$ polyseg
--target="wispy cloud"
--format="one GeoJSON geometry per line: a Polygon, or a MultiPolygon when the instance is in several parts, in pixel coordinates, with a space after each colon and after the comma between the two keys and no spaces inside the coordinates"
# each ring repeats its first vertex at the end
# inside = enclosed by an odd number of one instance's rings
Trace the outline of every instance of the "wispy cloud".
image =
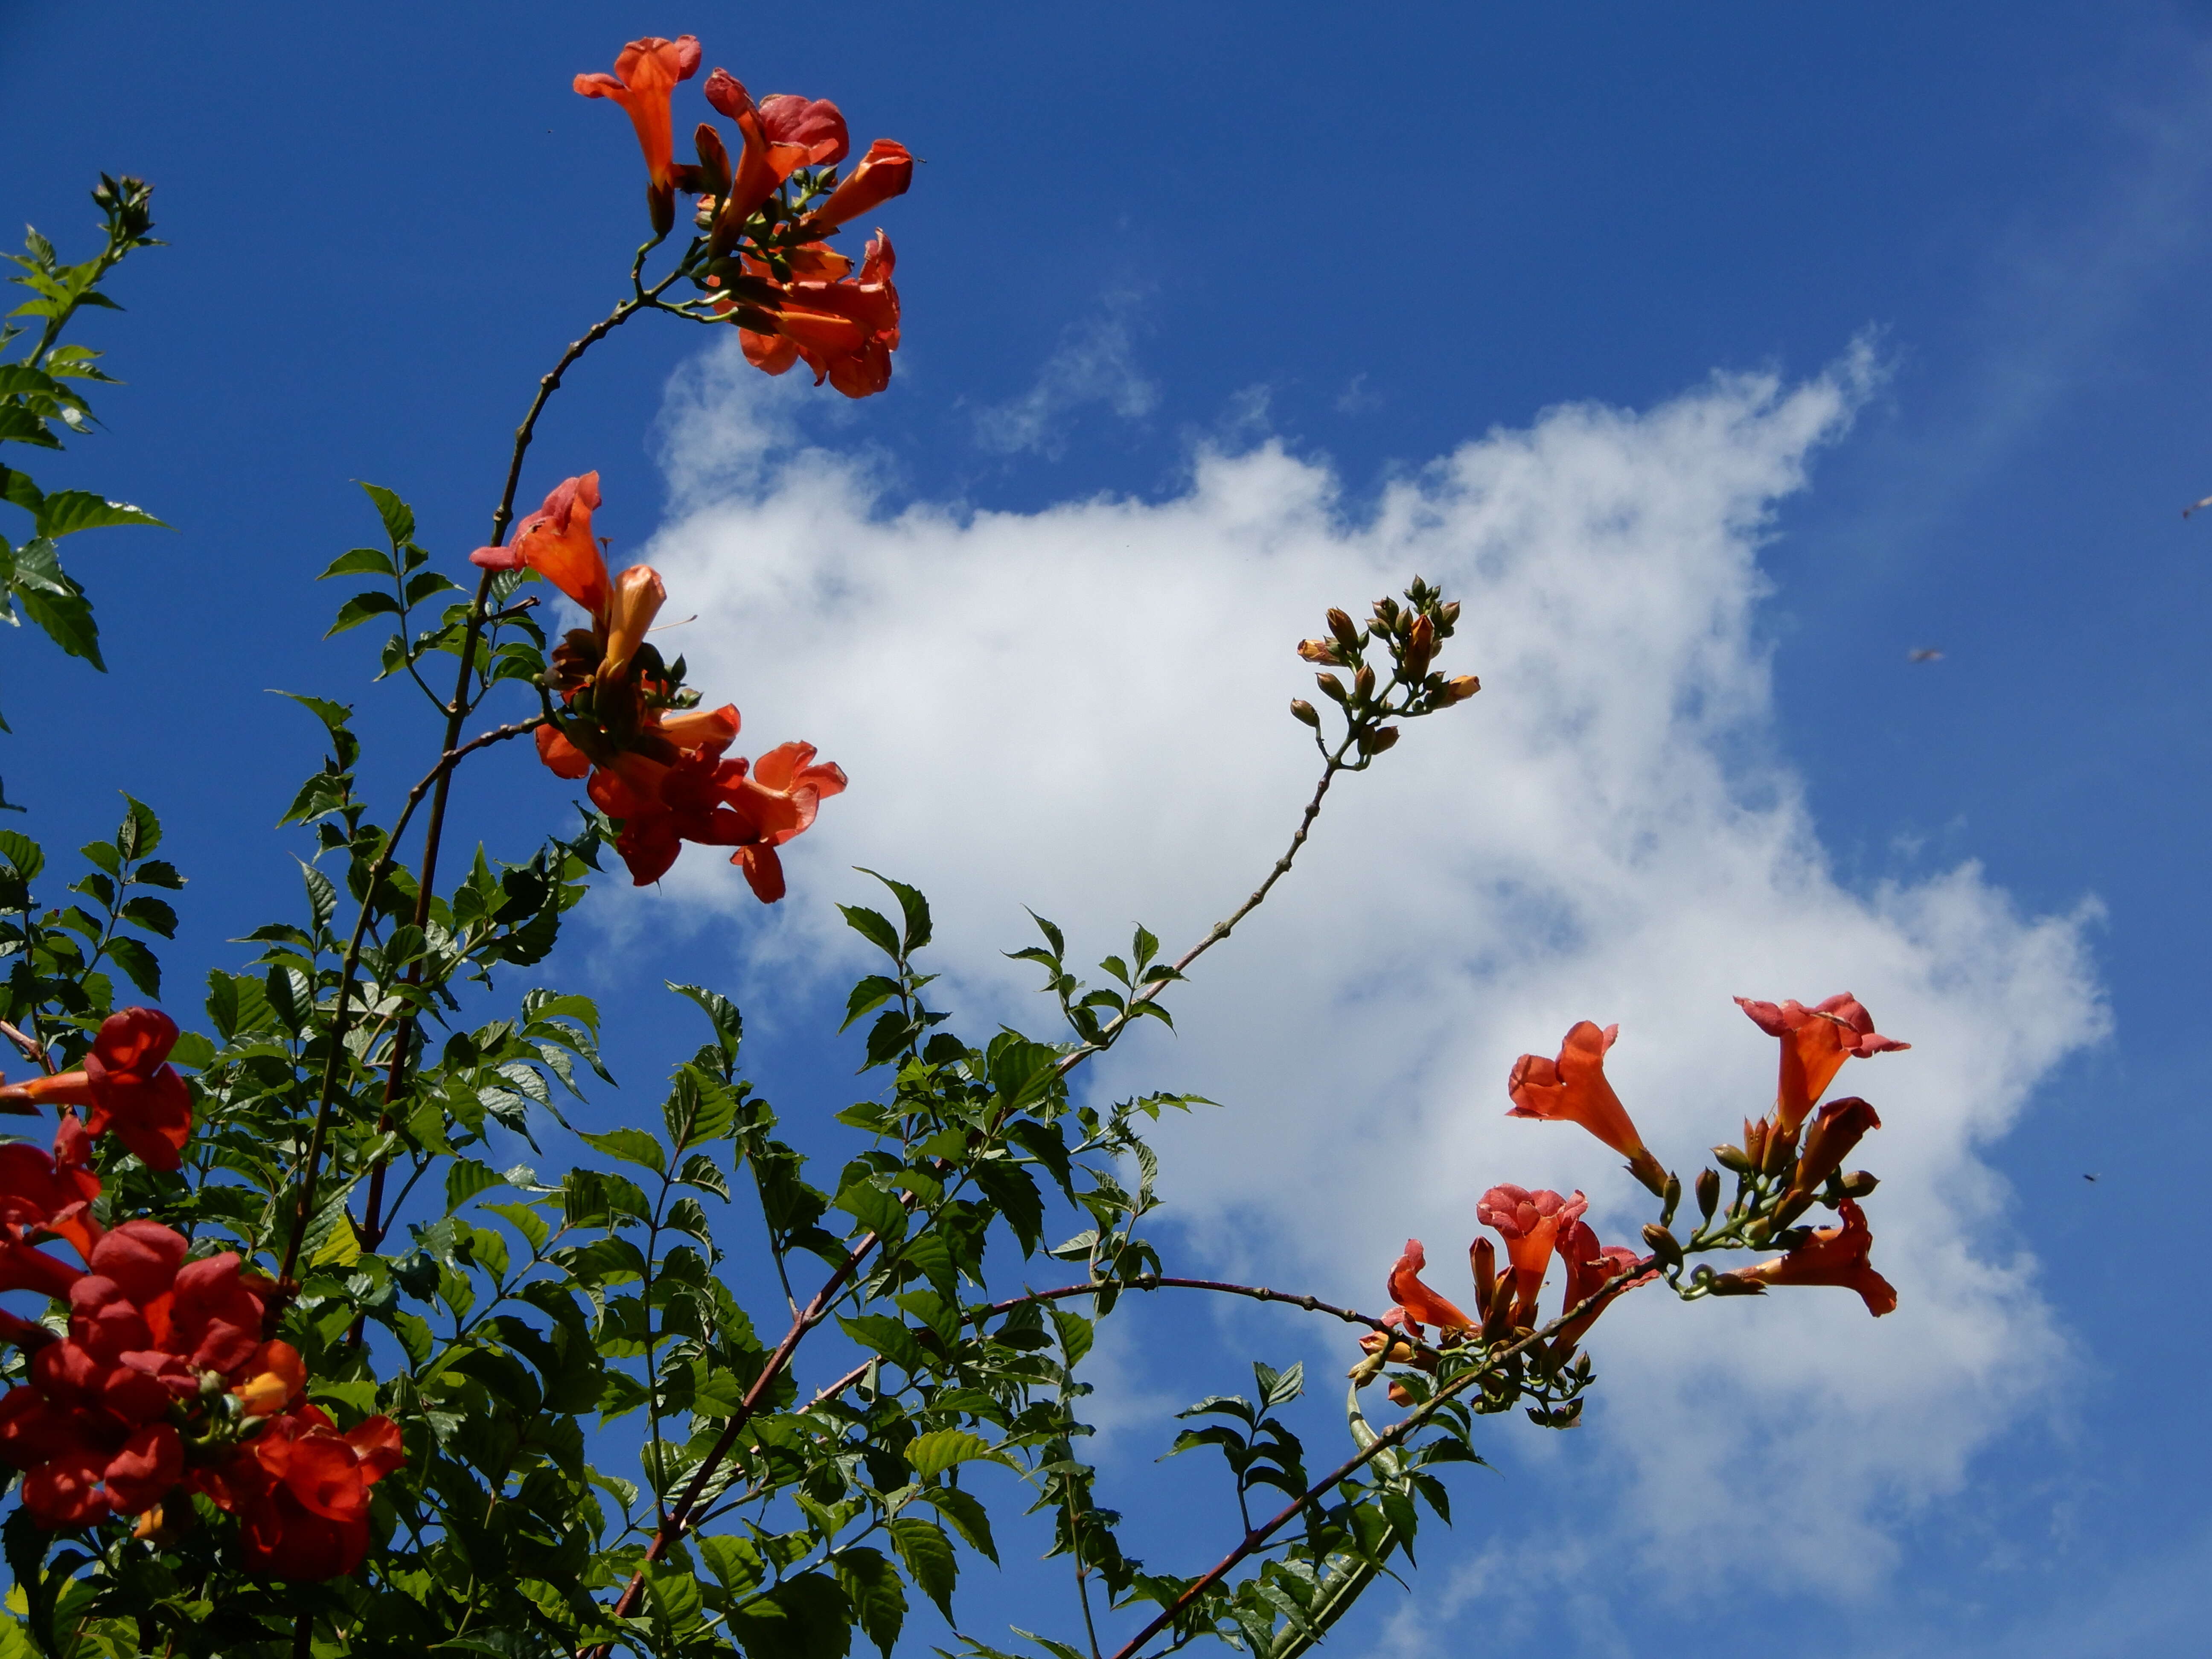
{"type": "MultiPolygon", "coordinates": [[[[1834,878],[1794,775],[1773,761],[1758,551],[1815,449],[1844,432],[1872,375],[1863,352],[1806,385],[1726,376],[1646,413],[1573,405],[1460,447],[1349,515],[1331,472],[1272,445],[1198,456],[1188,489],[1155,503],[1098,498],[1026,514],[885,507],[866,468],[820,450],[795,452],[719,495],[677,480],[686,507],[651,552],[702,623],[687,651],[706,683],[736,691],[757,745],[804,734],[846,766],[854,783],[793,853],[793,893],[759,938],[764,983],[787,985],[848,960],[831,900],[851,897],[856,862],[920,883],[938,903],[940,968],[972,1010],[1039,1024],[1042,1011],[999,953],[1027,933],[1026,902],[1100,956],[1140,916],[1170,942],[1196,937],[1274,858],[1310,787],[1314,757],[1283,706],[1308,681],[1287,650],[1328,605],[1382,593],[1419,570],[1466,602],[1451,660],[1486,680],[1474,702],[1415,728],[1372,775],[1344,781],[1297,873],[1177,999],[1179,1036],[1152,1033],[1100,1071],[1101,1091],[1185,1085],[1231,1106],[1174,1130],[1168,1192],[1195,1256],[1371,1304],[1401,1239],[1425,1235],[1446,1261],[1474,1231],[1474,1197],[1496,1180],[1587,1188],[1610,1237],[1644,1212],[1626,1177],[1575,1131],[1504,1120],[1503,1079],[1516,1052],[1548,1048],[1575,1018],[1621,1022],[1611,1070],[1655,1146],[1684,1168],[1772,1094],[1774,1053],[1729,999],[1857,992],[1915,1051],[1856,1066],[1847,1085],[1880,1103],[1878,1254],[1904,1304],[1877,1323],[1840,1291],[1675,1308],[1647,1293],[1599,1329],[1603,1398],[1582,1443],[1604,1455],[1559,1465],[1543,1507],[1524,1544],[1555,1554],[1579,1534],[1623,1570],[1723,1553],[1795,1590],[1850,1596],[1887,1571],[1894,1521],[1944,1500],[1974,1451],[2050,1395],[2069,1364],[1984,1153],[2063,1056],[2100,1036],[2106,1018],[2076,915],[2027,917],[1971,862],[1913,884],[1850,891],[1834,878]]],[[[671,878],[667,909],[746,902],[728,871],[695,854],[671,878]]],[[[1595,1652],[1608,1642],[1602,1586],[1585,1620],[1595,1652]]]]}
{"type": "Polygon", "coordinates": [[[1139,369],[1134,351],[1135,319],[1141,295],[1122,289],[1103,296],[1096,314],[1068,326],[1029,391],[1014,400],[981,410],[975,416],[976,439],[984,448],[1006,454],[1030,452],[1054,459],[1064,452],[1071,416],[1088,405],[1102,405],[1123,419],[1140,419],[1158,405],[1158,388],[1139,369]]]}

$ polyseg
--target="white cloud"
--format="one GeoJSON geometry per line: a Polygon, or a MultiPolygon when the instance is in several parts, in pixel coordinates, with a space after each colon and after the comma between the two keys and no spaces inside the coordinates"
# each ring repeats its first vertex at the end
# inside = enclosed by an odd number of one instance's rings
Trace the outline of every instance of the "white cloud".
{"type": "MultiPolygon", "coordinates": [[[[684,646],[701,684],[741,702],[751,750],[804,734],[854,779],[789,856],[794,893],[761,933],[760,962],[787,982],[848,963],[831,899],[855,897],[859,863],[917,882],[938,907],[941,966],[973,1008],[1042,1028],[1044,1008],[998,952],[1027,940],[1024,902],[1059,921],[1091,958],[1121,946],[1139,917],[1175,947],[1236,903],[1282,849],[1315,768],[1285,702],[1311,684],[1288,649],[1331,602],[1358,605],[1421,573],[1464,600],[1447,665],[1482,674],[1480,697],[1413,728],[1370,775],[1343,779],[1294,875],[1176,1000],[1181,1036],[1148,1032],[1099,1070],[1103,1088],[1192,1087],[1231,1108],[1171,1130],[1167,1192],[1206,1265],[1373,1304],[1400,1239],[1425,1236],[1449,1292],[1480,1191],[1497,1181],[1586,1188],[1608,1237],[1649,1213],[1612,1157],[1572,1128],[1504,1121],[1504,1078],[1516,1053],[1551,1048],[1577,1018],[1622,1024],[1610,1071],[1656,1149],[1685,1170],[1771,1096],[1774,1050],[1729,1000],[1856,992],[1913,1051],[1850,1065],[1842,1087],[1875,1099],[1887,1122],[1864,1156],[1886,1178],[1870,1212],[1901,1310],[1877,1323],[1842,1291],[1677,1307],[1647,1291],[1598,1328],[1601,1401],[1590,1430],[1532,1451],[1560,1481],[1528,1547],[1556,1553],[1578,1535],[1655,1571],[1674,1547],[1762,1562],[1778,1584],[1849,1596],[1881,1578],[1891,1522],[1954,1491],[1973,1451],[2048,1396],[2067,1355],[2005,1222],[2006,1189],[1981,1157],[2062,1056],[2100,1036],[2106,1019],[2082,937],[2094,913],[2028,919],[1972,864],[1917,884],[1854,893],[1833,878],[1793,774],[1774,757],[1757,555],[1814,449],[1843,433],[1871,377],[1863,352],[1809,384],[1726,376],[1644,414],[1577,404],[1466,444],[1352,515],[1328,471],[1273,446],[1197,456],[1188,489],[1158,502],[1094,498],[1030,514],[882,508],[865,465],[796,446],[717,497],[679,475],[684,512],[651,548],[680,610],[702,612],[684,646]]],[[[728,871],[696,851],[678,867],[665,903],[745,903],[728,871]]],[[[712,420],[742,434],[757,381],[735,380],[712,420]]],[[[1824,742],[1855,740],[1841,691],[1824,742]]]]}
{"type": "Polygon", "coordinates": [[[1008,455],[1029,451],[1055,459],[1064,450],[1068,416],[1086,405],[1101,404],[1124,419],[1138,419],[1151,412],[1158,402],[1158,386],[1138,368],[1134,353],[1132,317],[1140,296],[1132,291],[1117,291],[1103,295],[1096,315],[1068,326],[1029,392],[1017,398],[977,413],[975,434],[984,448],[1008,455]]]}

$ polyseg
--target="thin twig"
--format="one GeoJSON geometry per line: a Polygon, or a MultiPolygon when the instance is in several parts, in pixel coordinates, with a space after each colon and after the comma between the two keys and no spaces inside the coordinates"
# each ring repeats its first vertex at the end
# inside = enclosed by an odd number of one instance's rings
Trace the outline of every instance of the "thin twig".
{"type": "Polygon", "coordinates": [[[1006,1314],[1024,1305],[1091,1294],[1109,1289],[1154,1290],[1165,1288],[1197,1290],[1243,1297],[1265,1303],[1283,1303],[1312,1312],[1322,1313],[1389,1334],[1403,1334],[1384,1322],[1359,1312],[1322,1302],[1310,1295],[1288,1293],[1267,1288],[1229,1282],[1145,1273],[1125,1279],[1103,1279],[1028,1294],[967,1311],[966,1321],[972,1323],[1006,1314]]]}
{"type": "Polygon", "coordinates": [[[1272,1535],[1382,1453],[1393,1449],[1423,1425],[1449,1401],[1494,1373],[1506,1361],[1548,1340],[1571,1322],[1644,1281],[1644,1276],[1658,1264],[1656,1256],[1647,1256],[1548,1323],[1489,1355],[1483,1364],[1441,1385],[1431,1398],[1311,1486],[1264,1525],[1248,1530],[1243,1539],[1219,1562],[1185,1588],[1184,1592],[1112,1656],[1112,1659],[1133,1659],[1139,1650],[1237,1565],[1261,1547],[1272,1535]]]}
{"type": "Polygon", "coordinates": [[[0,1019],[0,1034],[15,1045],[26,1058],[39,1065],[46,1074],[52,1075],[56,1068],[45,1047],[8,1022],[0,1019]]]}
{"type": "Polygon", "coordinates": [[[320,1160],[325,1146],[350,1013],[350,996],[377,885],[394,865],[397,843],[426,793],[447,776],[461,760],[475,751],[532,730],[543,723],[540,716],[487,732],[442,754],[436,766],[412,788],[383,852],[369,872],[362,906],[342,968],[315,1115],[301,1178],[301,1199],[279,1273],[279,1285],[290,1283],[307,1223],[313,1212],[320,1160]]]}

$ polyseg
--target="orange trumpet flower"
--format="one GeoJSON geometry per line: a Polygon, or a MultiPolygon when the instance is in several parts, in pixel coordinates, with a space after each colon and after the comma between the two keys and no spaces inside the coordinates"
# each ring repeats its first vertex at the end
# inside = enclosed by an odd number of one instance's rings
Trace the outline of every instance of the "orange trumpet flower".
{"type": "Polygon", "coordinates": [[[179,1033],[168,1016],[150,1008],[131,1006],[105,1019],[81,1068],[0,1087],[0,1105],[49,1103],[89,1106],[85,1131],[93,1137],[110,1130],[150,1168],[166,1171],[178,1170],[191,1127],[191,1100],[185,1081],[166,1060],[179,1033]]]}
{"type": "Polygon", "coordinates": [[[1815,1230],[1808,1240],[1784,1255],[1738,1270],[1724,1277],[1760,1285],[1830,1285],[1852,1289],[1861,1296],[1871,1315],[1878,1317],[1894,1310],[1898,1301],[1896,1291],[1869,1263],[1871,1235],[1860,1207],[1848,1198],[1840,1204],[1841,1226],[1815,1230]]]}
{"type": "Polygon", "coordinates": [[[1489,1189],[1477,1203],[1477,1219],[1498,1231],[1505,1243],[1513,1271],[1516,1293],[1512,1319],[1516,1325],[1529,1325],[1559,1233],[1584,1212],[1588,1201],[1578,1190],[1569,1199],[1547,1188],[1532,1191],[1512,1185],[1500,1185],[1489,1189]]]}
{"type": "Polygon", "coordinates": [[[1618,1025],[1600,1028],[1592,1022],[1582,1020],[1568,1031],[1557,1060],[1524,1054],[1516,1060],[1509,1076],[1508,1090],[1514,1104],[1508,1116],[1576,1122],[1629,1160],[1631,1172],[1656,1194],[1665,1192],[1667,1173],[1648,1150],[1604,1073],[1602,1059],[1618,1037],[1618,1025]]]}
{"type": "Polygon", "coordinates": [[[1407,1239],[1403,1252],[1388,1275],[1387,1289],[1415,1337],[1419,1337],[1422,1325],[1433,1325],[1446,1332],[1470,1329],[1476,1322],[1448,1300],[1426,1285],[1419,1276],[1426,1265],[1425,1249],[1420,1240],[1407,1239]]]}
{"type": "Polygon", "coordinates": [[[906,192],[912,182],[914,161],[905,146],[890,139],[873,140],[866,156],[809,217],[809,224],[817,231],[827,232],[873,210],[882,204],[906,192]]]}
{"type": "Polygon", "coordinates": [[[1783,1133],[1791,1140],[1846,1059],[1910,1048],[1911,1045],[1878,1034],[1869,1011],[1846,991],[1808,1008],[1793,1000],[1779,1005],[1738,997],[1736,1002],[1757,1025],[1782,1042],[1776,1115],[1783,1133]]]}
{"type": "Polygon", "coordinates": [[[592,514],[601,504],[599,473],[595,471],[564,480],[548,495],[540,508],[519,522],[505,546],[480,548],[470,555],[471,563],[494,571],[528,568],[544,576],[597,619],[605,615],[610,599],[610,582],[605,563],[592,530],[592,514]]]}
{"type": "Polygon", "coordinates": [[[574,90],[585,97],[610,99],[623,107],[633,124],[647,167],[649,210],[656,235],[665,235],[672,225],[675,186],[671,100],[674,85],[696,73],[702,52],[696,38],[685,34],[673,41],[653,36],[629,42],[617,58],[614,73],[578,74],[573,81],[574,90]]]}

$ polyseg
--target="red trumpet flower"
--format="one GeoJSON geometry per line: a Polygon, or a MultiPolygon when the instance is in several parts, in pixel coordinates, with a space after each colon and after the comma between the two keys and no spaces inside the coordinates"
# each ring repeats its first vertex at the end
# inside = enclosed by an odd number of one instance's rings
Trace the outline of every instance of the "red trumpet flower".
{"type": "Polygon", "coordinates": [[[1738,997],[1735,1001],[1761,1030],[1780,1039],[1782,1044],[1777,1106],[1778,1124],[1785,1137],[1792,1139],[1847,1058],[1906,1049],[1911,1045],[1877,1034],[1870,1013],[1849,993],[1842,993],[1808,1008],[1793,1000],[1778,1005],[1738,997]]]}
{"type": "MultiPolygon", "coordinates": [[[[1570,1310],[1632,1271],[1640,1259],[1637,1251],[1624,1246],[1602,1247],[1595,1232],[1578,1217],[1559,1232],[1557,1249],[1567,1273],[1561,1311],[1570,1310]]],[[[1593,1310],[1566,1322],[1554,1339],[1550,1351],[1555,1364],[1566,1358],[1614,1297],[1609,1297],[1593,1310]]],[[[1660,1276],[1657,1268],[1651,1268],[1615,1293],[1615,1297],[1660,1276]]]]}
{"type": "Polygon", "coordinates": [[[912,183],[914,160],[902,144],[889,139],[873,140],[866,155],[823,204],[809,216],[810,227],[824,233],[870,212],[885,202],[905,193],[912,183]]]}
{"type": "Polygon", "coordinates": [[[1420,1240],[1408,1238],[1402,1254],[1388,1275],[1387,1288],[1412,1334],[1419,1338],[1423,1325],[1432,1325],[1447,1333],[1471,1328],[1475,1322],[1453,1304],[1426,1285],[1419,1276],[1426,1266],[1425,1249],[1420,1240]]]}
{"type": "Polygon", "coordinates": [[[1655,1193],[1664,1193],[1667,1173],[1648,1150],[1604,1073],[1603,1058],[1618,1037],[1618,1025],[1601,1028],[1583,1020],[1569,1030],[1556,1060],[1525,1053],[1516,1060],[1509,1077],[1508,1090],[1514,1104],[1508,1116],[1574,1121],[1629,1159],[1631,1171],[1655,1193]]]}
{"type": "Polygon", "coordinates": [[[702,51],[696,38],[686,34],[672,41],[654,36],[629,42],[617,58],[614,73],[578,74],[573,81],[574,89],[584,97],[609,99],[623,107],[633,124],[647,167],[649,212],[656,234],[665,235],[672,225],[675,185],[671,101],[673,86],[697,72],[702,51]]]}
{"type": "Polygon", "coordinates": [[[1532,1192],[1511,1184],[1491,1188],[1477,1203],[1478,1220],[1498,1232],[1505,1243],[1514,1274],[1516,1294],[1513,1318],[1516,1325],[1530,1324],[1546,1273],[1560,1231],[1578,1218],[1587,1207],[1587,1200],[1578,1190],[1569,1199],[1547,1188],[1532,1192]]]}
{"type": "Polygon", "coordinates": [[[166,1171],[179,1169],[191,1123],[190,1095],[182,1077],[165,1060],[179,1035],[173,1020],[155,1009],[131,1006],[105,1019],[81,1068],[0,1087],[0,1105],[50,1103],[90,1106],[85,1129],[90,1136],[110,1131],[151,1168],[166,1171]]]}
{"type": "Polygon", "coordinates": [[[605,563],[592,530],[592,514],[602,504],[597,471],[563,480],[548,495],[540,508],[519,522],[504,546],[480,548],[470,555],[471,562],[485,569],[508,570],[527,567],[545,577],[596,618],[605,615],[611,592],[605,563]]]}
{"type": "Polygon", "coordinates": [[[399,1430],[389,1419],[374,1416],[343,1435],[319,1407],[305,1403],[270,1420],[258,1436],[244,1443],[228,1464],[201,1477],[198,1483],[218,1506],[238,1516],[247,1561],[255,1569],[282,1579],[322,1580],[349,1573],[362,1563],[369,1542],[369,1488],[405,1462],[399,1430]]]}
{"type": "MultiPolygon", "coordinates": [[[[830,250],[799,250],[792,263],[795,278],[803,271],[821,271],[828,279],[800,278],[781,286],[775,305],[748,305],[743,309],[739,343],[749,362],[769,374],[781,374],[802,360],[814,371],[817,386],[826,380],[847,397],[858,398],[884,391],[891,376],[891,356],[900,342],[900,301],[893,279],[896,257],[887,236],[880,232],[867,244],[858,280],[836,280],[850,268],[849,261],[830,250]]],[[[725,311],[738,309],[733,299],[721,303],[725,311]]]]}
{"type": "Polygon", "coordinates": [[[1871,1265],[1869,1256],[1872,1237],[1860,1207],[1848,1198],[1840,1204],[1841,1226],[1816,1230],[1807,1242],[1784,1255],[1725,1275],[1730,1279],[1758,1285],[1830,1285],[1852,1289],[1861,1296],[1870,1314],[1878,1317],[1894,1310],[1898,1301],[1896,1291],[1871,1265]]]}

